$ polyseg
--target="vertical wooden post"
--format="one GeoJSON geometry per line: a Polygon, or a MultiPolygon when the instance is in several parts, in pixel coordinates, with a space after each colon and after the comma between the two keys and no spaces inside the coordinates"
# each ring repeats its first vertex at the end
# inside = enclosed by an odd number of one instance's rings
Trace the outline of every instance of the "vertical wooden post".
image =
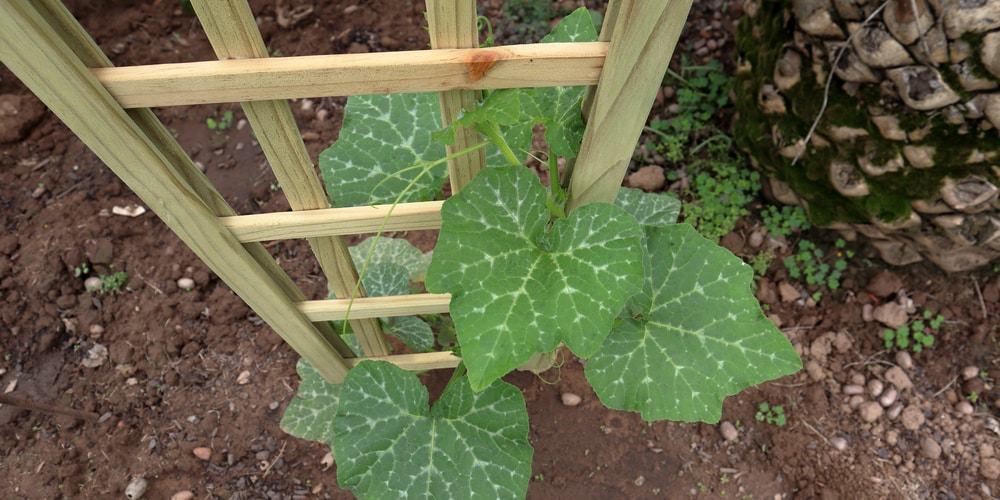
{"type": "Polygon", "coordinates": [[[604,67],[586,116],[587,126],[579,155],[570,181],[567,208],[571,209],[595,201],[610,202],[614,200],[655,96],[691,6],[693,0],[668,0],[649,2],[637,0],[620,0],[620,6],[608,20],[614,24],[603,29],[612,29],[611,43],[604,67]]]}
{"type": "MultiPolygon", "coordinates": [[[[428,0],[427,4],[431,46],[436,49],[465,48],[475,48],[479,46],[476,22],[477,15],[475,0],[428,0]]],[[[481,149],[449,161],[449,174],[452,192],[457,194],[485,165],[485,151],[481,149]]],[[[449,126],[464,108],[470,108],[481,99],[482,93],[478,91],[452,91],[440,93],[443,126],[449,126]]],[[[449,155],[484,141],[475,130],[460,126],[456,131],[456,142],[445,150],[449,155]]]]}
{"type": "MultiPolygon", "coordinates": [[[[273,171],[293,210],[307,210],[328,208],[329,204],[304,144],[288,103],[283,100],[245,102],[241,104],[273,171]]],[[[224,2],[208,0],[194,0],[193,4],[218,58],[265,58],[269,56],[249,6],[246,2],[224,2]]],[[[338,237],[316,237],[307,239],[336,296],[340,298],[350,298],[357,288],[357,296],[365,296],[365,289],[357,284],[359,277],[343,238],[338,237]]],[[[384,356],[391,352],[376,318],[348,320],[367,356],[384,356]]]]}
{"type": "Polygon", "coordinates": [[[284,274],[269,257],[262,261],[263,247],[255,255],[240,243],[218,220],[215,211],[225,209],[210,204],[219,201],[201,186],[196,190],[177,166],[170,164],[171,157],[159,149],[170,135],[161,135],[154,139],[147,136],[144,129],[153,123],[141,126],[123,110],[83,63],[68,43],[86,36],[79,23],[60,22],[59,31],[69,30],[77,34],[61,34],[50,23],[51,18],[65,11],[48,5],[39,12],[32,2],[24,0],[0,0],[0,60],[54,112],[110,168],[203,260],[298,352],[308,359],[328,381],[341,383],[349,368],[336,350],[295,306],[287,292],[267,268],[269,260],[273,271],[284,274]]]}

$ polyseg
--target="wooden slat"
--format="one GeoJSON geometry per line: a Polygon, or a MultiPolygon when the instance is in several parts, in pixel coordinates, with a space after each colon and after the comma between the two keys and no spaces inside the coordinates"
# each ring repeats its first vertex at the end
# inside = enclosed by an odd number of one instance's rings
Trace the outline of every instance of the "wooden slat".
{"type": "MultiPolygon", "coordinates": [[[[297,351],[303,354],[328,381],[340,383],[349,368],[336,350],[292,303],[289,297],[248,250],[219,223],[215,213],[170,163],[169,159],[107,92],[65,41],[83,36],[61,36],[45,17],[34,8],[32,2],[9,0],[0,1],[0,60],[37,96],[110,168],[150,207],[160,215],[166,225],[172,230],[297,351]]],[[[57,29],[84,32],[78,23],[63,23],[57,29]]]]}
{"type": "Polygon", "coordinates": [[[417,372],[437,369],[454,368],[461,362],[461,358],[455,356],[450,352],[434,352],[430,353],[423,353],[396,355],[381,357],[355,358],[346,361],[352,367],[365,360],[384,361],[391,362],[404,369],[417,372]]]}
{"type": "Polygon", "coordinates": [[[280,240],[313,237],[354,235],[378,232],[380,228],[386,232],[432,229],[439,229],[441,225],[440,209],[443,202],[439,201],[399,204],[393,210],[390,205],[340,208],[244,215],[220,218],[221,223],[232,231],[241,242],[280,240]],[[392,213],[386,222],[386,215],[391,209],[392,213]]]}
{"type": "Polygon", "coordinates": [[[615,22],[607,61],[591,101],[583,143],[570,180],[568,210],[595,201],[610,202],[615,199],[648,113],[692,4],[692,0],[666,0],[655,2],[632,0],[621,0],[612,18],[615,22]]]}
{"type": "MultiPolygon", "coordinates": [[[[436,0],[428,2],[428,16],[431,46],[435,49],[450,49],[475,48],[479,46],[476,22],[477,15],[475,0],[436,0]]],[[[452,193],[458,193],[474,176],[480,170],[485,167],[485,150],[480,149],[454,158],[448,161],[449,178],[452,193]]],[[[477,90],[455,90],[439,93],[442,120],[442,126],[447,127],[466,109],[471,109],[482,97],[482,92],[477,90]]],[[[473,129],[459,126],[456,130],[454,143],[446,146],[447,155],[452,155],[482,142],[483,138],[473,129]]],[[[477,75],[488,72],[495,65],[490,59],[468,67],[477,75]]]]}
{"type": "Polygon", "coordinates": [[[349,306],[351,318],[370,318],[404,316],[423,314],[438,314],[448,312],[448,306],[450,299],[450,294],[413,294],[415,295],[357,298],[351,306],[349,299],[340,299],[305,301],[297,304],[298,309],[312,321],[343,321],[349,306]]]}
{"type": "Polygon", "coordinates": [[[112,68],[94,68],[92,72],[124,108],[151,107],[331,96],[503,88],[544,87],[571,85],[594,85],[598,80],[609,45],[603,42],[521,45],[478,49],[447,49],[361,54],[349,54],[257,59],[243,59],[112,68]]]}
{"type": "MultiPolygon", "coordinates": [[[[241,102],[245,113],[267,159],[293,210],[312,210],[330,207],[287,101],[283,100],[241,102]]],[[[268,58],[266,48],[248,4],[244,2],[221,2],[210,0],[194,0],[193,4],[218,58],[268,58]]],[[[336,296],[342,298],[366,295],[345,243],[340,237],[308,237],[309,243],[336,296]]],[[[383,356],[391,352],[377,319],[350,319],[351,325],[366,355],[383,356]]]]}

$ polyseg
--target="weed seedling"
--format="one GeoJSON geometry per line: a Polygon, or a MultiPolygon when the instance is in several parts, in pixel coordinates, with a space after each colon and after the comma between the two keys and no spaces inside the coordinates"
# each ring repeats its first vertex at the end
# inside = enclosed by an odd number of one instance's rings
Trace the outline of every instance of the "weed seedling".
{"type": "MultiPolygon", "coordinates": [[[[849,259],[854,258],[854,252],[846,249],[846,241],[842,239],[836,240],[835,245],[837,250],[833,258],[827,258],[822,250],[809,240],[804,239],[799,241],[797,254],[785,258],[784,263],[788,271],[788,276],[793,279],[804,279],[807,285],[826,286],[830,291],[839,289],[842,274],[847,268],[849,259]]],[[[814,300],[819,301],[822,292],[817,291],[813,295],[814,300]]]]}
{"type": "Polygon", "coordinates": [[[226,130],[232,127],[233,117],[233,111],[225,111],[217,120],[216,117],[210,117],[206,119],[206,125],[210,131],[218,131],[226,130]]]}
{"type": "Polygon", "coordinates": [[[780,427],[786,426],[786,416],[782,405],[773,405],[773,406],[766,402],[761,402],[758,407],[758,411],[755,415],[756,421],[765,422],[780,427]]]}
{"type": "Polygon", "coordinates": [[[804,209],[800,206],[792,206],[786,205],[779,207],[774,205],[770,205],[760,212],[761,217],[765,228],[771,236],[788,236],[794,232],[809,229],[810,225],[809,221],[804,209]]]}
{"type": "Polygon", "coordinates": [[[897,348],[903,350],[911,349],[913,353],[919,353],[933,345],[935,340],[935,334],[939,329],[944,320],[943,314],[934,315],[929,311],[923,311],[922,319],[918,319],[909,324],[901,326],[895,329],[886,329],[883,333],[883,338],[886,349],[897,348]]]}

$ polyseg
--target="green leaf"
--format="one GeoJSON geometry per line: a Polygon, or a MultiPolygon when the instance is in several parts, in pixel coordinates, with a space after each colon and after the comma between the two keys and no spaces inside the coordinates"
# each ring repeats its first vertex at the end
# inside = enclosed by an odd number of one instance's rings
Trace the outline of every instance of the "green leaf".
{"type": "Polygon", "coordinates": [[[371,259],[371,264],[389,262],[404,267],[409,273],[411,281],[423,281],[429,262],[428,258],[416,247],[403,238],[395,238],[383,237],[377,238],[371,237],[348,249],[356,266],[360,269],[367,258],[373,244],[376,246],[371,259]]]}
{"type": "Polygon", "coordinates": [[[751,292],[752,269],[727,251],[701,236],[688,224],[679,224],[667,227],[646,229],[649,277],[643,292],[632,298],[627,310],[632,314],[615,327],[597,354],[587,361],[586,375],[602,402],[611,408],[642,412],[643,419],[717,422],[720,418],[723,399],[746,388],[800,370],[801,361],[784,335],[762,314],[759,304],[751,292]]]}
{"type": "Polygon", "coordinates": [[[553,28],[552,31],[540,41],[543,43],[589,42],[598,40],[597,31],[589,11],[584,7],[580,7],[570,14],[564,17],[562,21],[553,28]]]}
{"type": "Polygon", "coordinates": [[[358,206],[394,202],[398,194],[406,190],[411,181],[417,180],[401,202],[430,201],[440,189],[447,175],[447,168],[444,162],[431,168],[427,175],[419,176],[424,168],[404,169],[445,158],[445,150],[442,144],[432,139],[430,131],[440,128],[441,119],[437,94],[432,93],[352,96],[348,98],[339,140],[319,155],[319,165],[329,195],[335,207],[358,206]]]}
{"type": "Polygon", "coordinates": [[[363,361],[348,373],[341,395],[341,402],[333,424],[337,454],[337,475],[340,486],[350,489],[361,498],[381,499],[415,497],[420,498],[524,498],[530,476],[532,451],[528,439],[529,428],[524,398],[517,388],[502,382],[495,383],[475,394],[464,377],[451,383],[431,410],[428,406],[428,392],[415,375],[386,362],[363,361]]]}
{"type": "Polygon", "coordinates": [[[680,213],[681,203],[674,195],[647,193],[639,189],[621,188],[618,193],[615,201],[615,205],[622,208],[636,219],[641,226],[653,226],[662,227],[676,223],[680,213]]]}
{"type": "Polygon", "coordinates": [[[535,353],[552,351],[563,341],[577,356],[588,357],[597,350],[627,299],[641,289],[643,273],[641,231],[635,220],[617,206],[597,203],[586,205],[549,224],[546,190],[531,171],[522,167],[497,167],[480,172],[467,187],[444,203],[442,210],[443,223],[436,250],[428,272],[427,289],[435,293],[452,293],[450,308],[473,389],[480,390],[529,359],[535,353]]]}
{"type": "Polygon", "coordinates": [[[297,393],[288,406],[280,422],[281,429],[288,433],[301,438],[321,442],[333,447],[334,439],[333,418],[337,411],[340,401],[340,394],[342,386],[328,383],[320,374],[305,358],[299,358],[296,368],[301,380],[297,393]]]}
{"type": "Polygon", "coordinates": [[[405,343],[412,349],[417,352],[426,352],[431,350],[434,345],[434,333],[430,326],[420,318],[416,316],[403,316],[399,317],[382,319],[382,325],[385,331],[393,335],[405,343]]]}

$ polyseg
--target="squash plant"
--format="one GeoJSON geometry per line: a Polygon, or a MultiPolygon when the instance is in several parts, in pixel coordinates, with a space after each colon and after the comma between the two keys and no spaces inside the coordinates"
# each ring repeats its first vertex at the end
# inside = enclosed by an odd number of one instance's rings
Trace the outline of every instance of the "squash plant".
{"type": "MultiPolygon", "coordinates": [[[[580,111],[584,88],[565,88],[495,90],[459,118],[457,125],[473,126],[487,138],[487,168],[443,204],[440,237],[428,267],[415,249],[378,250],[380,244],[356,255],[367,288],[375,294],[405,294],[411,280],[423,278],[429,292],[452,294],[450,310],[462,362],[434,407],[417,376],[388,362],[363,361],[350,371],[342,385],[330,385],[303,359],[298,367],[302,382],[280,425],[289,433],[329,444],[336,457],[338,483],[363,498],[399,498],[409,495],[433,498],[523,498],[530,478],[532,452],[525,402],[519,390],[500,379],[535,355],[565,346],[576,356],[587,359],[586,376],[603,403],[610,408],[640,412],[644,420],[719,421],[723,398],[747,387],[797,371],[802,364],[787,340],[763,314],[750,290],[753,271],[738,258],[697,233],[690,225],[676,223],[680,203],[672,197],[622,189],[615,204],[591,203],[565,214],[565,194],[555,181],[548,190],[523,163],[530,149],[534,125],[545,124],[550,171],[556,172],[556,157],[575,158],[584,128],[580,111]]],[[[441,130],[437,94],[408,94],[349,97],[339,140],[320,155],[320,167],[333,203],[343,206],[430,200],[439,194],[446,179],[445,148],[454,130],[441,130]]],[[[598,37],[588,12],[582,8],[564,19],[543,42],[593,41],[598,37]]],[[[418,350],[434,344],[432,331],[407,322],[418,335],[402,339],[418,350]]],[[[390,333],[399,318],[382,320],[390,333]]]]}

